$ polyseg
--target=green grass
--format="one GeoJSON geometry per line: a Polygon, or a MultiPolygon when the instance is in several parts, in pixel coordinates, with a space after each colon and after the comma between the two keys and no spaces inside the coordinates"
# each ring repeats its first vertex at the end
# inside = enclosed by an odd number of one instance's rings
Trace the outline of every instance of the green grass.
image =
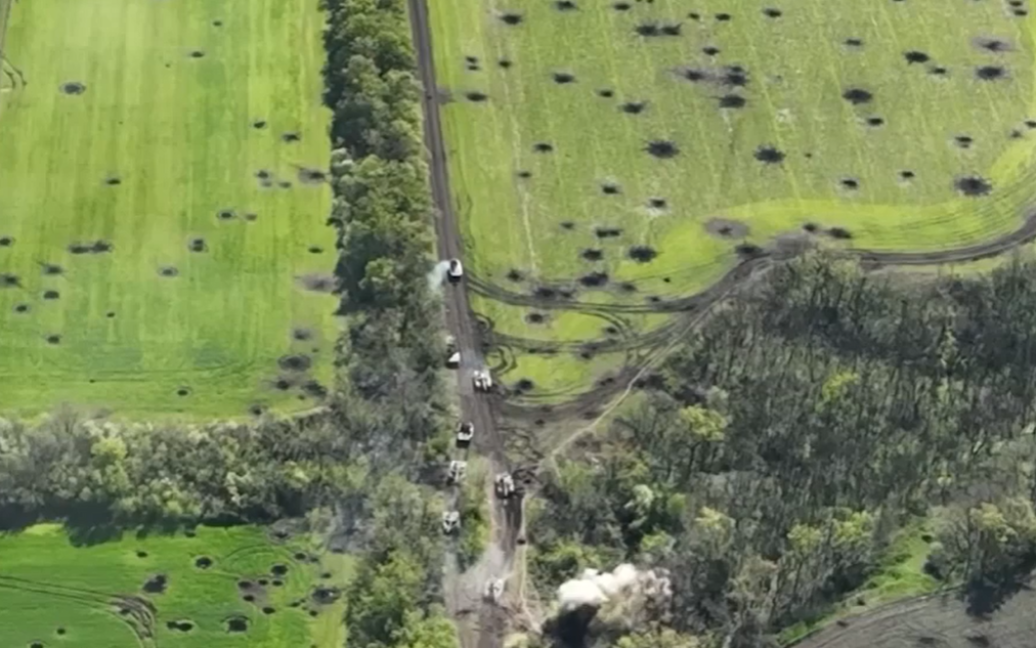
{"type": "Polygon", "coordinates": [[[841,618],[870,611],[876,607],[901,599],[918,596],[936,591],[941,584],[923,571],[931,545],[924,539],[927,529],[922,523],[916,523],[901,531],[883,555],[876,571],[859,590],[831,609],[829,613],[811,622],[801,622],[785,630],[780,636],[780,643],[785,644],[792,643],[801,639],[811,632],[841,618]]]}
{"type": "Polygon", "coordinates": [[[199,527],[196,537],[172,536],[125,537],[95,545],[76,547],[58,525],[41,525],[0,539],[0,645],[20,648],[39,641],[47,647],[88,648],[129,648],[155,646],[191,648],[317,646],[321,648],[336,648],[344,642],[341,602],[321,607],[309,603],[309,596],[315,586],[343,586],[350,576],[351,564],[347,556],[315,554],[304,537],[275,544],[261,528],[245,527],[223,529],[199,527]],[[139,641],[126,617],[120,614],[120,597],[145,596],[155,607],[152,638],[139,641]],[[275,578],[269,574],[274,564],[289,567],[280,587],[266,586],[266,601],[244,602],[237,585],[239,579],[275,578]],[[155,574],[166,574],[168,586],[163,594],[144,594],[140,587],[155,574]],[[249,619],[248,632],[228,634],[223,621],[235,615],[249,619]],[[168,628],[168,621],[188,621],[195,625],[188,633],[168,628]],[[204,570],[195,567],[195,560],[202,556],[212,558],[212,566],[204,570]],[[295,552],[319,556],[319,563],[295,560],[295,552]],[[306,604],[292,609],[290,602],[305,598],[306,604]],[[274,607],[275,613],[263,614],[259,605],[274,607]],[[331,572],[331,579],[321,579],[323,572],[331,572]],[[315,618],[306,609],[320,609],[315,618]]]}
{"type": "Polygon", "coordinates": [[[300,183],[299,167],[327,168],[329,112],[321,104],[323,15],[315,1],[246,0],[229,5],[195,0],[34,0],[14,3],[4,41],[4,82],[0,96],[0,237],[13,237],[13,244],[0,248],[0,274],[17,275],[21,286],[0,289],[0,410],[31,416],[62,402],[108,408],[122,415],[241,416],[253,402],[280,408],[308,407],[297,388],[283,393],[271,387],[279,357],[292,352],[315,355],[313,377],[325,382],[330,376],[330,353],[336,333],[331,296],[303,289],[296,278],[333,268],[333,231],[324,225],[331,201],[327,186],[300,183]],[[108,254],[71,254],[69,244],[101,239],[114,245],[108,254]],[[255,174],[264,168],[293,186],[262,188],[255,174]],[[75,97],[59,91],[65,82],[83,82],[87,91],[75,97]],[[312,340],[292,341],[295,326],[313,330],[312,340]],[[205,239],[207,252],[190,252],[187,246],[194,237],[205,239]],[[62,276],[44,276],[43,263],[60,265],[62,276]],[[281,134],[299,132],[302,141],[286,144],[281,134]],[[180,273],[171,279],[158,273],[166,265],[180,273]],[[216,214],[232,209],[237,217],[222,222],[216,214]],[[42,299],[46,290],[59,291],[59,300],[42,299]],[[252,128],[255,120],[267,121],[266,129],[252,128]],[[113,176],[122,180],[118,187],[105,184],[113,176]],[[48,344],[47,336],[60,336],[60,344],[48,344]],[[23,303],[29,312],[14,312],[23,303]]]}
{"type": "MultiPolygon", "coordinates": [[[[1017,17],[1000,2],[934,3],[865,0],[849,7],[820,0],[783,0],[780,18],[765,17],[758,2],[724,0],[629,2],[629,11],[615,11],[611,1],[576,0],[578,10],[560,11],[548,0],[473,1],[432,6],[433,32],[439,81],[455,99],[443,107],[455,199],[463,224],[470,270],[494,282],[526,293],[538,281],[566,281],[595,269],[638,286],[631,296],[611,290],[582,291],[581,299],[610,303],[694,292],[708,286],[737,260],[733,247],[743,239],[717,237],[704,227],[714,217],[740,221],[750,229],[745,240],[761,244],[810,222],[850,230],[854,246],[885,249],[936,250],[976,242],[1016,228],[1036,193],[1032,179],[1036,134],[1023,123],[1034,116],[1033,16],[1017,17]],[[749,82],[742,89],[714,81],[689,82],[679,72],[692,68],[721,79],[733,65],[744,68],[749,82]],[[963,197],[954,186],[957,178],[974,175],[987,179],[994,188],[986,197],[963,197]],[[649,22],[683,23],[679,37],[643,38],[634,29],[649,22]],[[644,152],[647,142],[671,139],[681,150],[673,159],[658,159],[644,152]],[[659,252],[654,262],[636,264],[625,255],[632,245],[649,245],[659,252]],[[786,155],[781,164],[763,164],[754,155],[760,146],[774,146],[786,155]],[[870,103],[853,106],[841,94],[854,86],[873,93],[870,103]],[[989,65],[1005,67],[1003,80],[979,81],[974,70],[989,65]],[[748,100],[743,109],[720,109],[718,98],[733,93],[748,100]],[[593,230],[596,225],[623,228],[622,236],[598,241],[593,230]],[[601,248],[605,259],[595,265],[580,259],[581,249],[601,248]],[[997,54],[978,46],[982,38],[999,38],[1008,49],[997,54]],[[647,101],[644,112],[631,116],[618,108],[624,101],[647,101]],[[576,82],[559,86],[551,77],[556,70],[575,74],[576,82]],[[928,63],[908,63],[903,54],[914,49],[930,56],[928,63]],[[503,11],[522,14],[522,23],[512,27],[499,20],[503,11]],[[512,267],[530,277],[522,284],[504,278],[512,267]],[[617,182],[622,193],[608,196],[599,189],[604,182],[617,182]],[[665,198],[666,210],[647,208],[650,198],[665,198]],[[488,94],[486,102],[467,101],[470,90],[488,94]],[[534,153],[537,141],[553,144],[552,153],[534,153]],[[479,70],[469,70],[465,57],[478,57],[479,70]],[[840,184],[847,177],[859,182],[854,192],[840,184]],[[956,136],[972,137],[969,148],[958,146],[956,136]],[[848,38],[862,39],[862,48],[845,46],[848,38]],[[721,51],[712,58],[701,51],[711,45],[721,51]],[[613,98],[601,98],[596,90],[613,89],[613,98]],[[885,121],[875,128],[865,122],[874,116],[885,121]],[[732,15],[727,23],[714,19],[721,11],[732,15]],[[936,65],[948,69],[944,76],[930,73],[936,65]],[[908,182],[899,177],[907,169],[915,174],[908,182]]],[[[523,322],[513,309],[479,299],[475,306],[513,333],[532,338],[554,338],[555,332],[523,322]]],[[[546,368],[512,370],[537,382],[549,382],[553,371],[590,376],[567,359],[546,368]]]]}

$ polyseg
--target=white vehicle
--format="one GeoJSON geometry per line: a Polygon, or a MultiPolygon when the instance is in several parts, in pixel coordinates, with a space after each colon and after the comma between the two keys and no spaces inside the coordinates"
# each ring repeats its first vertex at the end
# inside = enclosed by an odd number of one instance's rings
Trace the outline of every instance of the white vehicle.
{"type": "Polygon", "coordinates": [[[446,365],[450,368],[455,368],[459,367],[461,359],[460,353],[457,347],[455,336],[449,335],[445,338],[447,357],[446,365]]]}
{"type": "Polygon", "coordinates": [[[447,276],[450,282],[459,282],[463,276],[463,267],[461,261],[456,258],[448,260],[447,276]]]}
{"type": "Polygon", "coordinates": [[[515,490],[515,486],[513,478],[510,473],[501,473],[496,476],[494,484],[496,495],[501,498],[507,498],[514,494],[515,490]]]}
{"type": "Polygon", "coordinates": [[[447,478],[450,483],[459,483],[465,478],[466,474],[467,462],[460,460],[454,460],[450,462],[447,478]]]}
{"type": "Polygon", "coordinates": [[[457,511],[445,511],[442,516],[442,528],[444,533],[448,535],[453,533],[459,529],[460,523],[460,513],[457,511]]]}
{"type": "Polygon", "coordinates": [[[489,371],[484,369],[482,369],[473,371],[473,380],[474,388],[478,391],[487,392],[491,390],[493,386],[493,382],[489,371]]]}
{"type": "Polygon", "coordinates": [[[501,579],[491,579],[487,584],[485,590],[485,597],[490,600],[498,603],[504,590],[504,581],[501,579]]]}
{"type": "Polygon", "coordinates": [[[462,422],[459,426],[457,431],[456,438],[458,445],[467,445],[472,441],[474,433],[474,427],[472,422],[462,422]]]}

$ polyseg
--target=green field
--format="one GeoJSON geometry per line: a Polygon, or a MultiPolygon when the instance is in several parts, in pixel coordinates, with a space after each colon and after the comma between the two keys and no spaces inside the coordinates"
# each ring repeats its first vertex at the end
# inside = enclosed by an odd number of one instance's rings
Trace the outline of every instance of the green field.
{"type": "Polygon", "coordinates": [[[311,646],[337,648],[343,644],[342,602],[333,594],[316,602],[312,596],[317,587],[330,591],[344,586],[351,572],[347,556],[314,552],[305,536],[273,541],[264,530],[253,527],[222,529],[199,527],[196,536],[128,536],[99,544],[76,547],[58,525],[40,525],[16,534],[0,536],[0,645],[21,648],[36,645],[76,648],[221,647],[243,646],[256,647],[311,646]],[[158,574],[166,577],[164,593],[148,593],[142,588],[158,574]],[[246,630],[228,631],[229,619],[243,619],[246,630]],[[281,567],[288,569],[281,577],[270,572],[281,567]],[[199,568],[199,559],[210,559],[211,565],[199,568]],[[248,590],[238,587],[241,580],[252,584],[248,590]],[[243,600],[251,594],[253,602],[243,600]]]}
{"type": "Polygon", "coordinates": [[[334,231],[324,224],[330,209],[330,188],[302,171],[327,169],[329,112],[321,105],[323,16],[317,2],[162,0],[17,0],[4,34],[0,115],[0,410],[29,416],[63,402],[107,408],[121,415],[236,416],[258,407],[303,408],[314,405],[315,381],[328,384],[336,300],[316,289],[334,266],[334,231]],[[282,371],[277,360],[289,354],[306,355],[310,371],[282,371]]]}
{"type": "MultiPolygon", "coordinates": [[[[912,0],[865,0],[849,3],[797,0],[763,3],[740,0],[636,1],[470,0],[431,6],[438,81],[449,98],[443,109],[455,203],[463,224],[470,272],[497,286],[528,295],[540,284],[575,286],[578,300],[612,304],[693,293],[711,284],[737,261],[736,246],[746,242],[762,245],[814,223],[816,242],[878,249],[939,250],[981,241],[1017,228],[1036,194],[1033,18],[1028,8],[998,0],[935,3],[912,0]],[[589,289],[577,280],[593,271],[607,274],[607,284],[589,289]],[[651,142],[669,142],[676,148],[665,159],[647,152],[651,142]],[[630,258],[634,246],[646,246],[658,256],[643,263],[630,258]],[[618,236],[598,237],[598,227],[619,229],[618,236]],[[599,251],[601,260],[586,261],[583,250],[599,251]],[[831,236],[830,228],[843,228],[841,240],[831,236]],[[617,289],[621,282],[633,283],[635,291],[617,289]],[[723,233],[716,221],[734,226],[723,233]]],[[[480,298],[475,304],[503,333],[531,339],[599,339],[602,323],[586,316],[564,319],[556,309],[545,324],[526,324],[529,309],[480,298]]],[[[504,380],[527,376],[548,392],[573,392],[599,370],[577,358],[519,356],[504,380]]],[[[653,324],[630,315],[628,325],[643,331],[653,324]]]]}

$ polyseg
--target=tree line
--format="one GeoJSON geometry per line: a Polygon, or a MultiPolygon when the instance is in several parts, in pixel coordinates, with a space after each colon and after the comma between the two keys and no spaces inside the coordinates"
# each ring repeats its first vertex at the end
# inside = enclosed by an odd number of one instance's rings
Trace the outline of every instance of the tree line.
{"type": "Polygon", "coordinates": [[[608,568],[625,559],[670,570],[673,582],[669,629],[707,645],[764,646],[784,627],[823,616],[833,603],[864,584],[898,529],[918,518],[928,519],[932,534],[926,571],[948,584],[962,583],[975,611],[990,611],[1024,579],[1036,561],[1036,424],[1036,264],[1016,261],[980,277],[921,280],[865,273],[853,263],[816,254],[776,267],[758,284],[724,306],[669,359],[646,391],[587,450],[593,462],[574,456],[546,481],[544,507],[530,522],[533,574],[541,588],[554,587],[586,565],[608,568]]]}

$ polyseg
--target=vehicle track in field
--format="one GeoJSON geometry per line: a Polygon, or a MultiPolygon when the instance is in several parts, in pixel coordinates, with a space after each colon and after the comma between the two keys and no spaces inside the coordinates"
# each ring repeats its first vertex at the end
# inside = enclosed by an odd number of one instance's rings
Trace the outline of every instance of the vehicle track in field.
{"type": "MultiPolygon", "coordinates": [[[[537,474],[558,450],[592,428],[623,395],[629,393],[680,338],[701,324],[715,306],[732,297],[779,262],[794,255],[777,245],[741,260],[712,285],[693,295],[639,302],[594,303],[564,296],[574,281],[560,281],[542,285],[554,289],[553,297],[517,292],[483,279],[477,272],[477,257],[469,255],[463,286],[447,286],[444,295],[446,326],[456,339],[462,358],[457,384],[461,417],[474,423],[477,433],[470,453],[484,457],[490,463],[492,474],[510,470],[518,480],[532,487],[537,474]],[[515,369],[517,353],[547,354],[587,352],[623,354],[621,368],[585,391],[559,390],[554,392],[479,394],[473,390],[470,372],[485,365],[500,373],[515,369]],[[615,334],[593,339],[558,341],[538,340],[496,332],[492,322],[472,312],[467,292],[514,306],[583,313],[601,318],[615,329],[615,334]],[[670,314],[670,321],[644,332],[637,332],[624,317],[641,314],[670,314]],[[569,434],[541,434],[538,430],[556,422],[587,421],[569,434]]],[[[466,257],[450,182],[440,111],[441,94],[436,78],[427,0],[408,0],[419,75],[424,88],[422,99],[435,217],[438,255],[444,259],[466,257]]],[[[867,269],[936,265],[977,260],[998,256],[1036,239],[1036,211],[1014,231],[987,241],[950,250],[913,252],[848,249],[837,253],[845,257],[858,259],[867,269]]],[[[459,628],[461,643],[466,648],[500,648],[511,619],[508,610],[524,609],[524,601],[508,602],[509,591],[499,605],[477,597],[482,583],[465,582],[465,574],[448,574],[447,590],[477,592],[451,608],[459,628]]],[[[483,569],[468,570],[480,579],[510,576],[523,523],[521,497],[501,501],[488,494],[491,501],[491,545],[485,554],[499,555],[490,574],[483,569]]]]}

